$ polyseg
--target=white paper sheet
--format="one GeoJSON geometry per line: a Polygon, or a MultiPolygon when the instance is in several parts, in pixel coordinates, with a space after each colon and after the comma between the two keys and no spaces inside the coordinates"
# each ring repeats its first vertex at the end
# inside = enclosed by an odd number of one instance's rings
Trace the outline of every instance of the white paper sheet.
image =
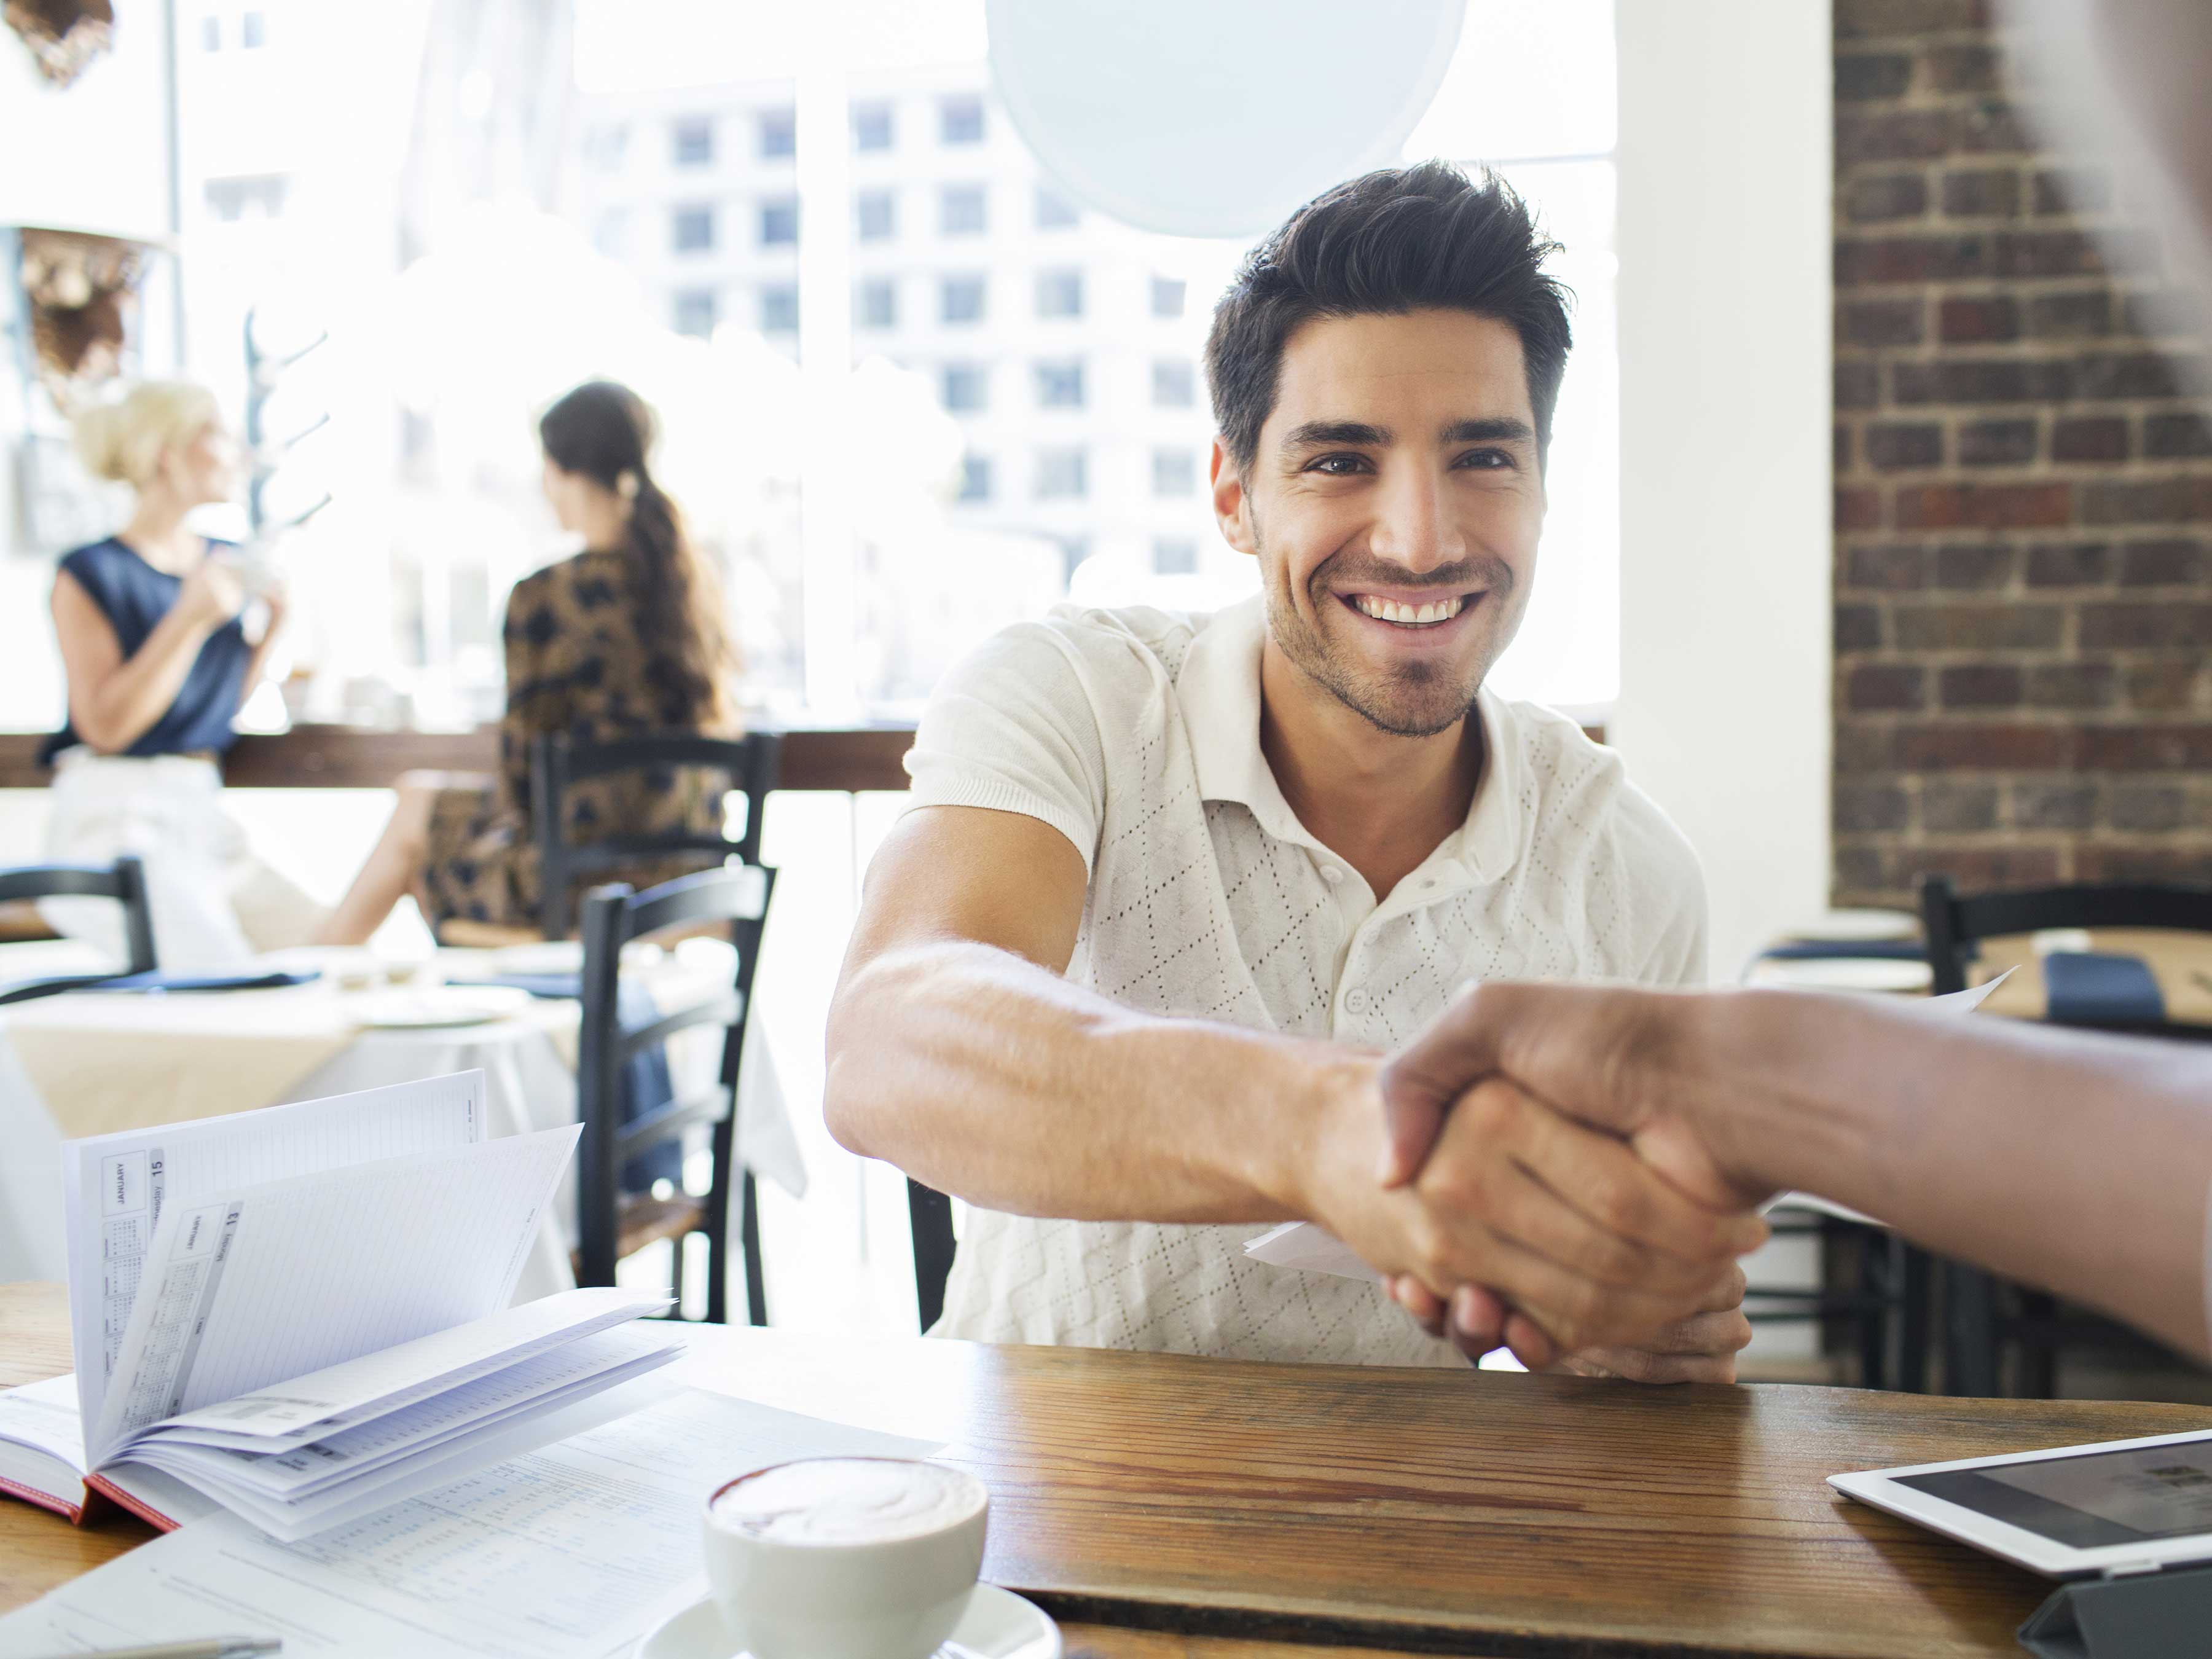
{"type": "Polygon", "coordinates": [[[927,1456],[935,1446],[686,1389],[667,1403],[484,1472],[307,1544],[276,1545],[229,1515],[194,1523],[96,1570],[0,1621],[0,1659],[21,1659],[78,1649],[244,1632],[282,1636],[287,1659],[597,1659],[626,1651],[649,1627],[704,1591],[698,1527],[705,1498],[724,1480],[768,1463],[809,1455],[927,1456]]]}

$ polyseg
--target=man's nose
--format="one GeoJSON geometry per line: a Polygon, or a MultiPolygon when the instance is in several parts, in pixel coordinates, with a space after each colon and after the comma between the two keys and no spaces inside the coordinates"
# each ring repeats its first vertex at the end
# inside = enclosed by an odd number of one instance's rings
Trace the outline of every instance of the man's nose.
{"type": "Polygon", "coordinates": [[[1446,477],[1436,468],[1404,466],[1386,476],[1376,498],[1376,516],[1370,535],[1370,554],[1417,574],[1461,562],[1468,556],[1468,542],[1449,511],[1446,477]]]}

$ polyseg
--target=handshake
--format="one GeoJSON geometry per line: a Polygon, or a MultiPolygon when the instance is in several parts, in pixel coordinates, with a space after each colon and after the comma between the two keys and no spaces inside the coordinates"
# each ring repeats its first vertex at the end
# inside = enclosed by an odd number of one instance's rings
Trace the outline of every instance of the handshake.
{"type": "Polygon", "coordinates": [[[1751,1338],[1741,1306],[1746,1279],[1736,1261],[1768,1237],[1756,1208],[1772,1190],[1741,1153],[1705,1064],[1722,1033],[1700,1030],[1708,998],[1548,985],[1498,984],[1470,988],[1395,1056],[1353,1079],[1326,1120],[1322,1155],[1309,1166],[1308,1212],[1387,1278],[1393,1297],[1432,1333],[1449,1335],[1470,1358],[1504,1344],[1528,1366],[1655,1382],[1734,1380],[1735,1355],[1751,1338]]]}

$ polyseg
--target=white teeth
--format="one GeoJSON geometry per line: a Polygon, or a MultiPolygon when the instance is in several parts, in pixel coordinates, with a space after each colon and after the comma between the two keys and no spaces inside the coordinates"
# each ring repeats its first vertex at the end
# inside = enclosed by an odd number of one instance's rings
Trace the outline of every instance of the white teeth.
{"type": "Polygon", "coordinates": [[[1428,626],[1447,621],[1456,616],[1464,607],[1464,598],[1456,596],[1417,607],[1363,594],[1354,598],[1356,607],[1370,617],[1404,626],[1428,626]]]}

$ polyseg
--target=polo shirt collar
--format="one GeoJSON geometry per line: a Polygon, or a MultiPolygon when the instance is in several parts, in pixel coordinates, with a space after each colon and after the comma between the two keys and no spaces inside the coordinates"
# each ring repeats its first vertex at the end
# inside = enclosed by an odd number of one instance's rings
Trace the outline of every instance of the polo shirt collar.
{"type": "MultiPolygon", "coordinates": [[[[1266,630],[1264,596],[1255,595],[1214,615],[1195,633],[1177,680],[1177,692],[1202,799],[1242,804],[1271,836],[1329,854],[1295,817],[1261,747],[1261,659],[1266,630]]],[[[1479,692],[1476,713],[1484,724],[1486,763],[1466,821],[1437,851],[1439,855],[1460,865],[1476,882],[1493,883],[1508,874],[1518,849],[1524,787],[1512,708],[1486,686],[1479,692]]]]}

